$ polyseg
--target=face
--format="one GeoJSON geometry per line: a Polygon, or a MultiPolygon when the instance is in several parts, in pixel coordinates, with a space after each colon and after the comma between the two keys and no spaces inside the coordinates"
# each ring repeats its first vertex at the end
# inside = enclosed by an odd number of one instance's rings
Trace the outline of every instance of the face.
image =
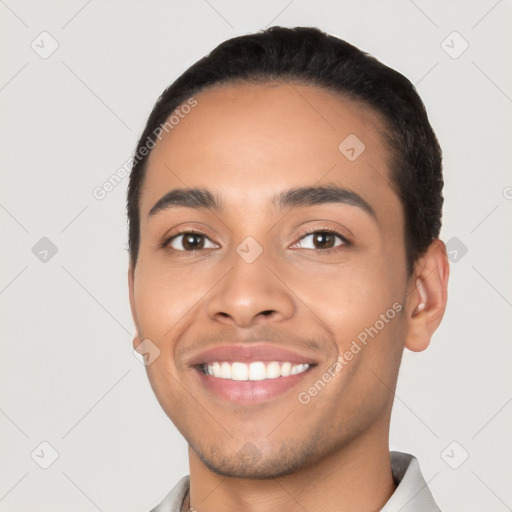
{"type": "Polygon", "coordinates": [[[406,334],[405,310],[408,294],[402,206],[390,183],[388,150],[381,137],[382,122],[371,109],[313,86],[277,84],[246,84],[207,90],[196,96],[197,105],[159,141],[150,156],[140,200],[140,247],[136,267],[129,272],[131,308],[138,331],[134,347],[144,340],[159,349],[159,356],[145,369],[161,406],[186,439],[194,453],[209,469],[223,475],[261,478],[288,474],[360,441],[368,446],[387,440],[391,403],[406,334]]]}

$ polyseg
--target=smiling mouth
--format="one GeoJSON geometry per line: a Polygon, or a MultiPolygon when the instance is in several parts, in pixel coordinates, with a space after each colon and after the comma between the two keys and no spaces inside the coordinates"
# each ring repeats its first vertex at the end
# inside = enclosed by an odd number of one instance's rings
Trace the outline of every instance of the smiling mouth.
{"type": "Polygon", "coordinates": [[[204,374],[212,377],[217,378],[235,381],[259,381],[284,377],[301,374],[309,369],[313,364],[304,363],[298,364],[286,361],[284,362],[274,361],[268,362],[258,361],[254,361],[250,363],[238,362],[217,361],[202,364],[198,366],[204,374]]]}
{"type": "Polygon", "coordinates": [[[199,385],[212,398],[220,399],[222,403],[228,403],[249,406],[254,406],[291,393],[318,365],[314,363],[294,363],[287,361],[253,361],[249,362],[229,361],[209,361],[211,362],[194,365],[195,372],[199,379],[199,385]]]}

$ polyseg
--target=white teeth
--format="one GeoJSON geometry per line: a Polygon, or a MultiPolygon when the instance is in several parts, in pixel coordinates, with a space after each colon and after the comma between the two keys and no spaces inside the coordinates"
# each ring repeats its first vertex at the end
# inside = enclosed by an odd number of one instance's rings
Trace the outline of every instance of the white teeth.
{"type": "Polygon", "coordinates": [[[262,362],[252,362],[249,366],[249,380],[254,380],[252,381],[260,380],[264,380],[266,377],[266,368],[264,363],[262,362]]]}
{"type": "Polygon", "coordinates": [[[290,375],[292,365],[290,362],[286,362],[282,364],[281,367],[280,373],[281,377],[286,377],[290,375]]]}
{"type": "MultiPolygon", "coordinates": [[[[248,380],[248,367],[245,363],[234,362],[231,366],[231,378],[232,380],[243,381],[248,380]]],[[[215,376],[216,376],[214,372],[213,374],[215,376]]]]}
{"type": "Polygon", "coordinates": [[[272,362],[267,365],[266,370],[266,374],[267,378],[275,378],[280,377],[280,366],[279,362],[272,362]]]}
{"type": "Polygon", "coordinates": [[[307,365],[303,364],[299,364],[301,365],[294,365],[291,370],[291,375],[295,375],[296,374],[301,373],[307,369],[307,365]]]}
{"type": "Polygon", "coordinates": [[[225,362],[224,361],[221,365],[221,378],[230,379],[231,377],[231,366],[229,363],[225,362]]]}
{"type": "Polygon", "coordinates": [[[286,377],[304,372],[311,366],[308,364],[294,364],[290,362],[266,362],[256,361],[249,364],[238,362],[229,363],[230,362],[214,362],[206,364],[203,367],[207,374],[214,377],[239,381],[248,381],[246,380],[256,381],[281,377],[286,377]]]}

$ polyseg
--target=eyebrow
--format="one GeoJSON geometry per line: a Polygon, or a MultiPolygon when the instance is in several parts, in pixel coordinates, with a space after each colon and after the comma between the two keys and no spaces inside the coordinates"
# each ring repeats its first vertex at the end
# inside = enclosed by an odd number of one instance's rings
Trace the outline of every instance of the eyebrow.
{"type": "MultiPolygon", "coordinates": [[[[302,187],[287,190],[273,196],[271,201],[278,210],[283,210],[287,208],[295,208],[334,203],[358,207],[377,220],[375,210],[361,196],[350,190],[333,185],[325,185],[323,186],[302,187]]],[[[221,199],[213,194],[208,190],[203,188],[178,188],[170,191],[158,200],[149,212],[148,217],[174,207],[184,207],[209,210],[220,212],[223,207],[221,199]]]]}

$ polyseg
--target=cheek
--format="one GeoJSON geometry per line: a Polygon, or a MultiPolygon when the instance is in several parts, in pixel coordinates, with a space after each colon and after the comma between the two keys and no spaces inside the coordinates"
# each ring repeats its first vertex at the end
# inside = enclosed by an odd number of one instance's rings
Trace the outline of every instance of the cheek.
{"type": "Polygon", "coordinates": [[[186,265],[180,267],[179,261],[173,264],[171,259],[167,258],[162,248],[153,250],[148,242],[141,249],[135,283],[136,299],[139,307],[156,320],[160,318],[160,312],[169,319],[180,314],[180,310],[187,308],[183,304],[192,293],[196,287],[194,283],[194,273],[186,265]]]}
{"type": "Polygon", "coordinates": [[[162,272],[154,266],[148,265],[141,265],[138,276],[135,282],[135,304],[141,336],[151,339],[162,351],[164,347],[164,340],[168,340],[172,335],[172,331],[191,307],[193,302],[193,294],[189,290],[195,288],[184,279],[180,279],[179,275],[162,272]]]}
{"type": "Polygon", "coordinates": [[[300,282],[296,281],[294,288],[298,295],[306,298],[306,302],[325,326],[330,330],[335,342],[336,357],[342,357],[345,365],[344,373],[357,376],[357,380],[368,378],[368,370],[372,370],[383,378],[386,382],[391,379],[399,361],[404,341],[404,325],[402,295],[398,280],[389,274],[386,265],[374,260],[372,265],[339,267],[314,276],[301,272],[300,282]],[[361,366],[366,367],[361,374],[361,366]]]}
{"type": "Polygon", "coordinates": [[[401,300],[401,289],[396,278],[390,274],[385,264],[378,261],[361,261],[356,264],[318,267],[313,271],[309,269],[304,269],[289,278],[293,280],[293,290],[336,334],[345,338],[355,336],[361,330],[374,324],[388,309],[392,308],[394,303],[401,300]]]}
{"type": "Polygon", "coordinates": [[[155,341],[162,336],[164,332],[172,326],[174,308],[172,302],[172,293],[169,287],[165,286],[162,281],[158,282],[150,279],[145,279],[143,286],[138,286],[135,298],[138,319],[142,335],[155,341]]]}

